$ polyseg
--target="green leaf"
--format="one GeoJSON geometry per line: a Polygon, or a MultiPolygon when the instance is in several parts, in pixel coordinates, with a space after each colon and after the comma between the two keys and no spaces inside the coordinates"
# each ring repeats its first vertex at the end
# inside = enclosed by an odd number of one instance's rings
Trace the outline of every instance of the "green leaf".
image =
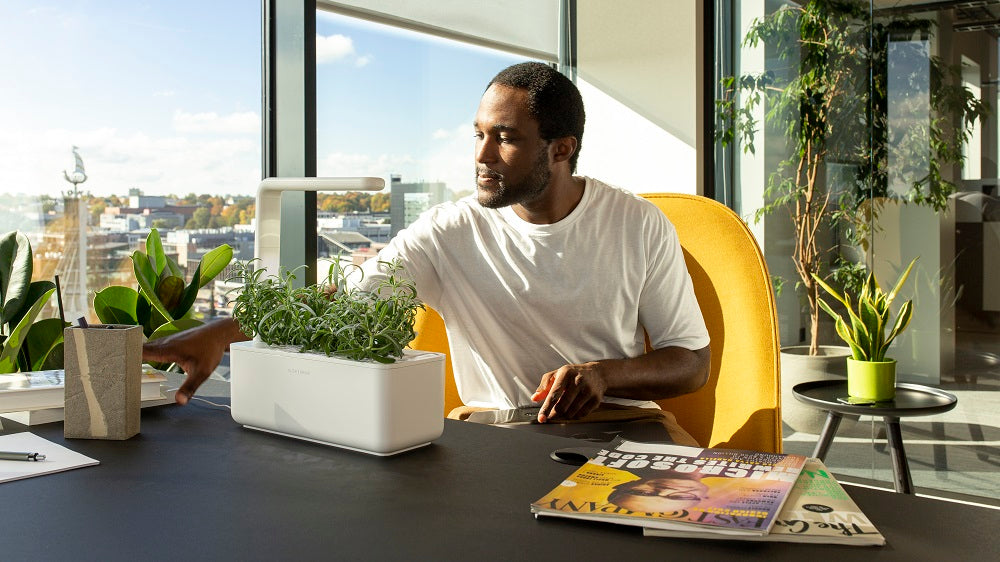
{"type": "Polygon", "coordinates": [[[843,296],[819,277],[815,274],[811,275],[815,281],[828,293],[840,302],[849,309],[850,306],[843,296]]]}
{"type": "Polygon", "coordinates": [[[166,256],[166,260],[167,266],[164,271],[169,271],[169,274],[183,279],[185,276],[184,271],[171,256],[166,256]]]}
{"type": "Polygon", "coordinates": [[[146,254],[151,267],[158,277],[166,266],[166,257],[163,250],[160,236],[157,229],[153,227],[147,237],[146,244],[146,254]]]}
{"type": "Polygon", "coordinates": [[[918,258],[914,258],[909,264],[906,269],[900,277],[895,285],[888,295],[887,299],[887,303],[891,303],[899,292],[907,279],[914,265],[918,258]]]}
{"type": "Polygon", "coordinates": [[[137,293],[137,299],[135,311],[136,320],[139,325],[146,326],[149,322],[152,312],[152,308],[148,301],[141,293],[137,293]]]}
{"type": "Polygon", "coordinates": [[[21,310],[27,302],[27,294],[32,274],[32,255],[30,243],[25,235],[17,231],[13,231],[0,236],[0,299],[2,303],[0,310],[0,326],[9,323],[21,310]]]}
{"type": "MultiPolygon", "coordinates": [[[[55,284],[51,281],[44,280],[31,282],[23,303],[34,303],[47,291],[55,288],[55,284]]],[[[8,324],[12,326],[16,325],[27,311],[27,307],[23,306],[13,316],[7,319],[8,324]]]]}
{"type": "Polygon", "coordinates": [[[15,372],[17,364],[17,357],[21,346],[29,331],[32,324],[44,305],[55,291],[55,289],[51,289],[45,293],[34,303],[16,326],[10,333],[4,343],[2,351],[0,351],[0,373],[8,373],[15,372]]]}
{"type": "Polygon", "coordinates": [[[864,360],[865,356],[865,353],[854,339],[852,333],[845,322],[842,318],[838,318],[835,324],[836,331],[843,341],[851,348],[854,358],[858,360],[864,360]]]}
{"type": "Polygon", "coordinates": [[[191,282],[184,290],[177,305],[172,310],[175,319],[182,317],[188,313],[197,297],[197,294],[200,287],[198,280],[200,276],[201,264],[199,264],[195,271],[191,282]]]}
{"type": "Polygon", "coordinates": [[[907,301],[901,308],[892,329],[886,339],[880,351],[883,355],[883,357],[889,346],[896,337],[907,328],[912,316],[912,301],[907,301]]]}
{"type": "Polygon", "coordinates": [[[116,286],[110,286],[94,294],[94,310],[99,319],[106,324],[117,324],[136,325],[140,324],[137,314],[137,309],[139,293],[130,287],[116,286]]]}
{"type": "MultiPolygon", "coordinates": [[[[168,276],[160,281],[156,288],[157,296],[165,309],[169,311],[173,310],[181,300],[184,290],[184,282],[182,278],[173,276],[168,276]]],[[[173,315],[168,318],[174,318],[173,315]]]]}
{"type": "Polygon", "coordinates": [[[23,346],[28,351],[28,355],[31,359],[30,370],[36,371],[48,368],[63,368],[61,355],[57,361],[53,361],[51,356],[58,351],[63,341],[63,330],[68,324],[57,318],[46,318],[32,324],[29,330],[23,346]],[[52,367],[53,362],[59,366],[52,367]]]}
{"type": "Polygon", "coordinates": [[[203,322],[194,319],[184,318],[161,324],[148,338],[148,340],[154,340],[160,338],[179,332],[203,325],[203,322]]]}
{"type": "Polygon", "coordinates": [[[137,251],[133,253],[133,267],[136,278],[142,292],[151,306],[161,314],[168,320],[172,320],[166,308],[161,301],[155,291],[155,284],[156,276],[153,272],[152,268],[145,254],[137,251]]]}
{"type": "Polygon", "coordinates": [[[199,264],[200,276],[196,275],[191,282],[197,282],[199,287],[203,287],[212,280],[230,264],[233,254],[233,249],[227,244],[223,244],[210,251],[203,256],[199,264]]]}

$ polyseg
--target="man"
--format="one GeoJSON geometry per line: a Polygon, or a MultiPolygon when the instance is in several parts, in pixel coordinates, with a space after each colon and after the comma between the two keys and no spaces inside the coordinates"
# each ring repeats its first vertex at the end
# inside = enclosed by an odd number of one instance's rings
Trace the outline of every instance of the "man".
{"type": "MultiPolygon", "coordinates": [[[[673,227],[655,206],[633,195],[589,178],[573,176],[581,144],[585,117],[581,95],[569,79],[542,63],[523,63],[504,69],[492,80],[482,98],[475,119],[477,197],[434,207],[401,233],[378,255],[380,260],[399,258],[415,282],[420,298],[440,313],[446,324],[459,395],[468,406],[502,408],[542,401],[538,419],[584,417],[605,401],[648,405],[648,401],[692,392],[706,383],[710,356],[708,337],[673,227]],[[646,334],[653,349],[645,352],[646,334]]],[[[188,374],[177,401],[184,404],[216,365],[229,338],[240,339],[239,330],[230,322],[199,329],[210,336],[184,333],[146,345],[146,359],[178,361],[188,374]]],[[[374,260],[364,265],[366,284],[378,275],[374,260]]]]}

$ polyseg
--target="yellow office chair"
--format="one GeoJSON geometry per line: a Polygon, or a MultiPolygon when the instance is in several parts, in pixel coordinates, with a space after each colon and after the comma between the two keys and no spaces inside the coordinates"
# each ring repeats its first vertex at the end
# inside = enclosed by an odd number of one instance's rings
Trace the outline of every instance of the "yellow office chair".
{"type": "MultiPolygon", "coordinates": [[[[722,447],[778,452],[782,449],[781,434],[778,331],[775,304],[770,278],[763,256],[747,226],[735,213],[720,203],[704,197],[680,194],[646,194],[646,198],[658,206],[676,227],[698,299],[711,337],[712,357],[709,382],[695,393],[657,402],[665,409],[674,413],[679,423],[703,446],[722,447]]],[[[449,353],[443,322],[436,312],[429,309],[418,316],[416,328],[418,335],[411,348],[449,353]]],[[[446,365],[445,414],[461,404],[454,382],[451,365],[449,360],[446,365]]]]}

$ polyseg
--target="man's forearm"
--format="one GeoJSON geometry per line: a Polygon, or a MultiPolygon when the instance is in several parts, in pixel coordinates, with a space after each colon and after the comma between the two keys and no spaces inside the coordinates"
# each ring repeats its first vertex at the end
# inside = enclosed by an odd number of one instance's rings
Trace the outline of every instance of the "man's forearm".
{"type": "Polygon", "coordinates": [[[598,361],[599,371],[607,386],[605,395],[642,400],[654,400],[673,397],[693,392],[704,386],[708,379],[711,355],[710,346],[694,351],[679,347],[667,347],[654,350],[635,358],[598,361]]]}

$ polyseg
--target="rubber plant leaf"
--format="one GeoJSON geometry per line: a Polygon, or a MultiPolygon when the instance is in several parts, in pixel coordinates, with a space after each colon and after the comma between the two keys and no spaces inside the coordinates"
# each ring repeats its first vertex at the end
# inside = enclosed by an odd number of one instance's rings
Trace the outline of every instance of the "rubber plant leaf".
{"type": "Polygon", "coordinates": [[[153,340],[168,336],[179,332],[203,325],[203,322],[190,318],[184,318],[165,323],[158,327],[148,338],[148,340],[153,340]]]}
{"type": "Polygon", "coordinates": [[[153,228],[147,236],[146,245],[146,255],[153,271],[158,277],[166,266],[166,257],[163,250],[160,236],[157,229],[153,228]]]}
{"type": "Polygon", "coordinates": [[[63,368],[61,353],[63,341],[64,328],[68,325],[58,318],[47,318],[35,322],[31,325],[23,346],[28,352],[28,356],[32,359],[28,369],[34,371],[63,368]],[[60,356],[53,361],[53,356],[58,354],[60,356]]]}
{"type": "MultiPolygon", "coordinates": [[[[184,282],[182,278],[174,276],[168,276],[160,281],[156,287],[156,295],[166,310],[173,312],[181,301],[184,294],[184,282]]],[[[172,319],[183,314],[176,315],[172,312],[168,319],[172,319]]]]}
{"type": "MultiPolygon", "coordinates": [[[[29,283],[28,289],[23,302],[26,304],[35,302],[46,292],[56,287],[52,281],[42,280],[29,283]]],[[[16,325],[27,311],[28,306],[22,306],[21,309],[16,311],[13,316],[7,319],[8,324],[12,326],[16,325]]]]}
{"type": "Polygon", "coordinates": [[[197,297],[197,294],[200,287],[199,280],[201,276],[201,262],[193,273],[192,281],[184,288],[182,293],[179,297],[177,304],[172,309],[173,317],[178,319],[186,315],[190,310],[197,297]]]}
{"type": "Polygon", "coordinates": [[[173,320],[166,308],[158,296],[155,289],[157,276],[154,273],[146,255],[141,252],[137,251],[132,255],[134,273],[141,290],[151,306],[161,314],[168,320],[173,320]]]}
{"type": "Polygon", "coordinates": [[[110,286],[95,293],[94,304],[94,310],[99,319],[106,324],[117,324],[136,325],[140,324],[137,313],[139,293],[130,287],[118,286],[110,286]]]}
{"type": "Polygon", "coordinates": [[[10,333],[4,343],[0,356],[0,373],[10,373],[15,372],[17,365],[17,358],[20,348],[28,334],[31,325],[34,321],[47,301],[56,290],[52,289],[42,295],[29,309],[10,333]]]}
{"type": "Polygon", "coordinates": [[[14,324],[11,320],[26,303],[26,295],[32,275],[32,255],[30,243],[25,235],[17,231],[5,233],[0,239],[0,299],[2,303],[0,310],[0,325],[9,323],[14,324]]]}
{"type": "Polygon", "coordinates": [[[200,277],[191,280],[197,282],[199,288],[204,286],[212,280],[228,266],[232,259],[233,253],[233,249],[227,244],[223,244],[206,253],[202,258],[199,265],[200,273],[200,277]]]}

